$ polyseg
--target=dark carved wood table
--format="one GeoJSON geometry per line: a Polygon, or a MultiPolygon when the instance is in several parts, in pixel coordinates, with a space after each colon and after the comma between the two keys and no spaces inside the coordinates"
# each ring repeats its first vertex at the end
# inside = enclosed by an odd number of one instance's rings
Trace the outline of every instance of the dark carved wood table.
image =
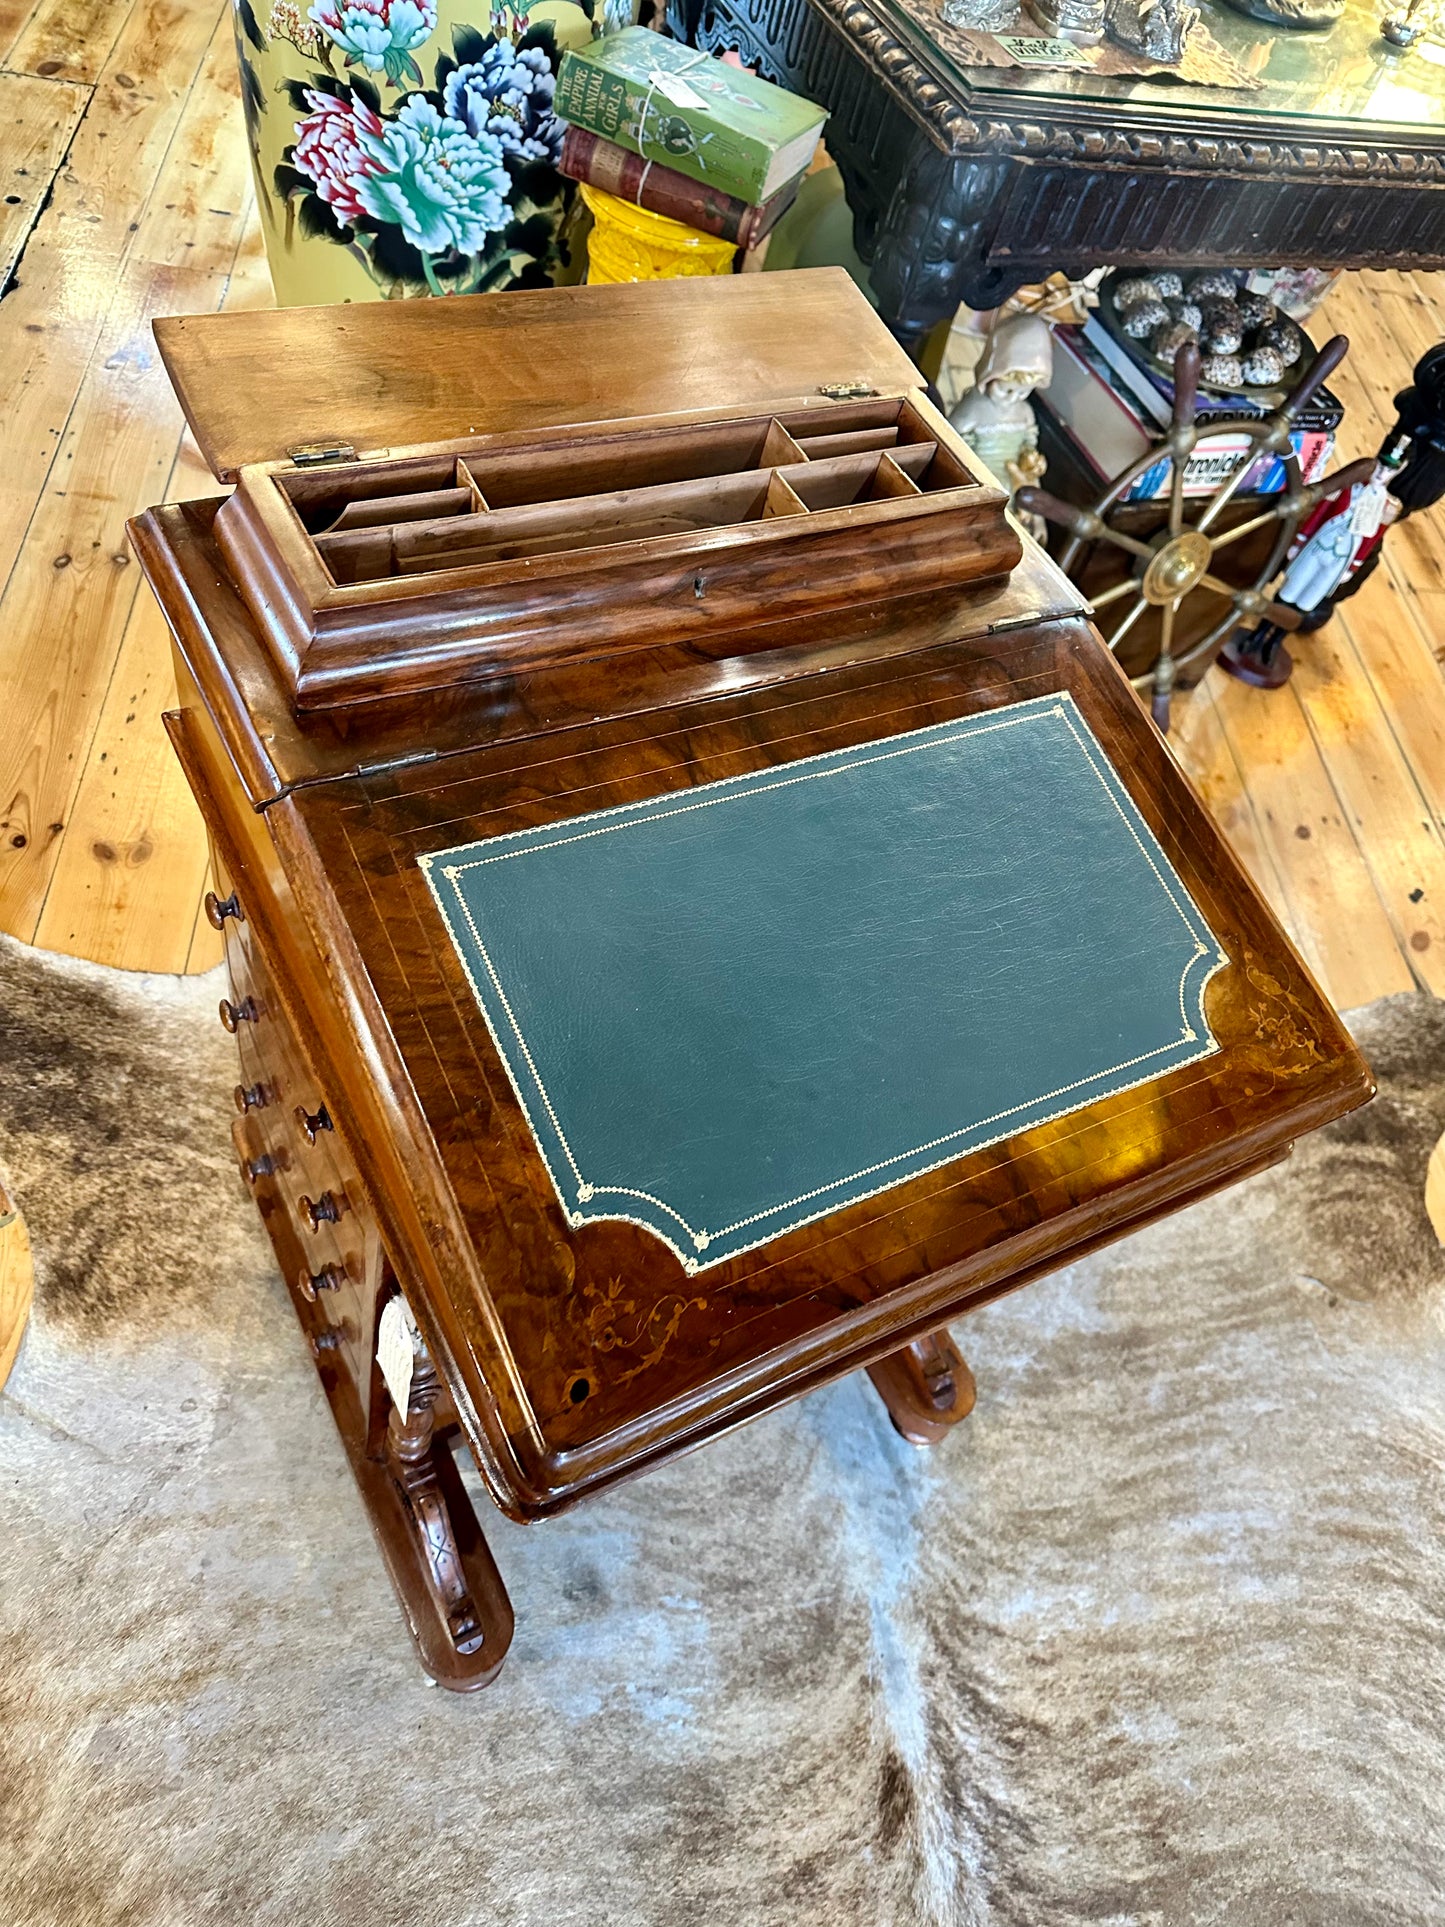
{"type": "Polygon", "coordinates": [[[747,64],[828,106],[827,144],[842,172],[881,314],[910,352],[962,302],[985,310],[1048,270],[1166,263],[1343,268],[1445,266],[1445,69],[1428,46],[1401,56],[1381,42],[1374,0],[1350,0],[1345,16],[1326,34],[1277,33],[1204,0],[1208,30],[1263,86],[1249,93],[1079,72],[964,68],[941,45],[934,0],[672,0],[671,28],[713,50],[737,49],[747,64]]]}

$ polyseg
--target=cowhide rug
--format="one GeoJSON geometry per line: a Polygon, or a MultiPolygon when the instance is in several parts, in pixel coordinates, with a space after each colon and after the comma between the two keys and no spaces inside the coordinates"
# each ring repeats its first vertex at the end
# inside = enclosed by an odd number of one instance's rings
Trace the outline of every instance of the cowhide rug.
{"type": "Polygon", "coordinates": [[[229,1156],[230,1046],[214,1021],[218,982],[136,978],[52,958],[0,942],[0,1161],[29,1222],[38,1263],[35,1319],[0,1407],[0,1911],[5,1927],[767,1927],[1227,1923],[1234,1927],[1413,1927],[1445,1917],[1445,1265],[1419,1203],[1428,1149],[1445,1125],[1445,1005],[1403,996],[1363,1012],[1357,1029],[1384,1087],[1374,1108],[1301,1146],[1291,1164],[980,1313],[960,1329],[980,1398],[961,1434],[929,1456],[897,1441],[866,1381],[844,1382],[551,1524],[490,1529],[518,1610],[518,1638],[497,1685],[471,1701],[428,1688],[413,1658],[308,1359],[229,1156]]]}

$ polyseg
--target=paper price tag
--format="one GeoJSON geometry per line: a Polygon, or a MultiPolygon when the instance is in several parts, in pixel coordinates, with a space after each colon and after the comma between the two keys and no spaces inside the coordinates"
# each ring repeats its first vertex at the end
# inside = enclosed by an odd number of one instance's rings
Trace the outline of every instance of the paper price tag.
{"type": "Polygon", "coordinates": [[[1375,535],[1386,520],[1387,500],[1387,487],[1384,479],[1373,480],[1361,489],[1350,510],[1350,531],[1361,539],[1367,539],[1375,535]]]}
{"type": "Polygon", "coordinates": [[[1012,61],[1022,65],[1087,68],[1093,64],[1089,54],[1081,47],[1061,38],[1033,36],[998,35],[994,37],[1012,61]]]}
{"type": "Polygon", "coordinates": [[[392,1398],[403,1419],[409,1416],[410,1395],[419,1331],[403,1297],[395,1296],[384,1305],[378,1324],[377,1359],[392,1398]]]}
{"type": "Polygon", "coordinates": [[[706,104],[702,97],[680,75],[668,74],[655,68],[648,77],[649,88],[664,97],[673,105],[684,108],[699,109],[704,108],[706,104]]]}

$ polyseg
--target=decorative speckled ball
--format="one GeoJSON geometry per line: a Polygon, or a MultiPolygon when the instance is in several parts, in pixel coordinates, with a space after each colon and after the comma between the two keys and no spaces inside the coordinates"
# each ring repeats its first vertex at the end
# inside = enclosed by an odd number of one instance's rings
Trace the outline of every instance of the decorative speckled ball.
{"type": "Polygon", "coordinates": [[[1161,296],[1166,301],[1182,296],[1184,290],[1182,278],[1177,272],[1171,271],[1155,272],[1153,278],[1161,296]]]}
{"type": "Polygon", "coordinates": [[[1162,297],[1157,281],[1149,277],[1132,277],[1116,284],[1113,289],[1113,297],[1116,306],[1121,312],[1146,301],[1158,302],[1162,297]]]}
{"type": "Polygon", "coordinates": [[[1272,301],[1261,295],[1246,291],[1238,296],[1236,304],[1246,330],[1255,329],[1273,321],[1279,312],[1272,301]]]}
{"type": "Polygon", "coordinates": [[[1249,386],[1272,386],[1281,381],[1284,373],[1284,364],[1277,351],[1271,347],[1256,347],[1243,357],[1240,366],[1245,384],[1249,386]]]}
{"type": "Polygon", "coordinates": [[[1148,300],[1135,303],[1124,312],[1121,323],[1123,330],[1130,338],[1142,340],[1153,335],[1156,330],[1168,324],[1172,319],[1167,308],[1159,300],[1148,300]]]}
{"type": "Polygon", "coordinates": [[[1212,386],[1237,391],[1243,384],[1244,378],[1240,359],[1237,355],[1223,354],[1211,354],[1204,358],[1201,365],[1201,379],[1212,386]]]}
{"type": "Polygon", "coordinates": [[[1173,321],[1157,331],[1151,339],[1152,350],[1160,359],[1171,362],[1181,346],[1198,341],[1197,329],[1181,321],[1173,321]]]}
{"type": "Polygon", "coordinates": [[[1232,301],[1237,291],[1237,284],[1231,274],[1222,270],[1209,270],[1192,277],[1189,286],[1190,295],[1198,302],[1211,297],[1219,297],[1232,301]]]}
{"type": "Polygon", "coordinates": [[[1244,330],[1235,305],[1221,300],[1208,300],[1202,303],[1201,338],[1209,352],[1224,354],[1236,354],[1242,346],[1244,330]]]}
{"type": "Polygon", "coordinates": [[[1182,297],[1166,299],[1165,304],[1175,321],[1184,324],[1197,333],[1202,324],[1203,316],[1199,304],[1189,298],[1182,297]]]}
{"type": "Polygon", "coordinates": [[[1300,329],[1290,318],[1282,315],[1259,328],[1256,338],[1256,346],[1271,348],[1278,354],[1284,367],[1288,368],[1298,361],[1303,350],[1303,339],[1300,329]]]}

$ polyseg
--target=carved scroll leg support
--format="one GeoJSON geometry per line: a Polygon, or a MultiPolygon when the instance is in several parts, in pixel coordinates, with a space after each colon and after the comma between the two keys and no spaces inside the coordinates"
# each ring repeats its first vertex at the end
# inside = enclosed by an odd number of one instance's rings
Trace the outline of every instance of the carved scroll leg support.
{"type": "Polygon", "coordinates": [[[423,1350],[417,1352],[407,1415],[390,1404],[381,1472],[406,1535],[403,1544],[377,1520],[379,1536],[424,1666],[437,1683],[455,1691],[471,1691],[487,1685],[499,1670],[512,1638],[513,1616],[510,1601],[446,1442],[436,1436],[435,1413],[440,1390],[435,1369],[423,1350]]]}
{"type": "Polygon", "coordinates": [[[868,1368],[869,1377],[888,1410],[895,1429],[911,1443],[921,1446],[936,1444],[973,1409],[977,1392],[972,1373],[945,1328],[909,1345],[868,1368]]]}
{"type": "Polygon", "coordinates": [[[482,1649],[486,1637],[470,1595],[438,1477],[434,1441],[434,1410],[439,1388],[431,1361],[418,1358],[412,1383],[409,1415],[404,1419],[398,1407],[392,1404],[387,1427],[387,1458],[392,1471],[411,1508],[421,1546],[453,1647],[466,1657],[482,1649]]]}

